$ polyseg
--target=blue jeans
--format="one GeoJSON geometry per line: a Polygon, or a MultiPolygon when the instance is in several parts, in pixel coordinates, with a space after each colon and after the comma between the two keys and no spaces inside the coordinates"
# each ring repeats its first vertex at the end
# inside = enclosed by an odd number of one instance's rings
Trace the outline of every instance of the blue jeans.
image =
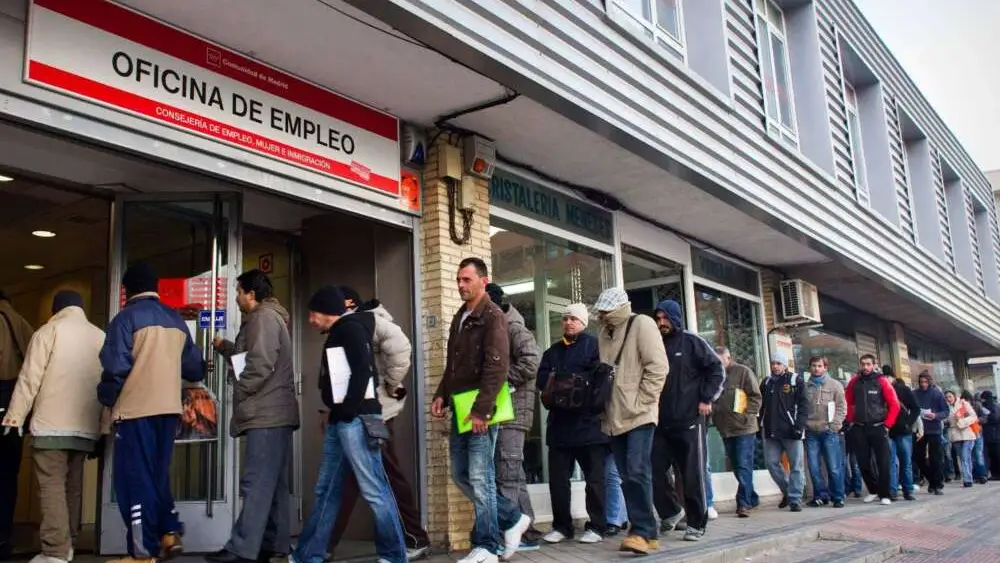
{"type": "Polygon", "coordinates": [[[986,466],[984,450],[984,442],[982,434],[977,435],[972,454],[973,460],[973,476],[978,479],[988,477],[988,470],[986,466]]]}
{"type": "Polygon", "coordinates": [[[793,504],[800,504],[803,496],[805,480],[804,473],[804,448],[803,441],[798,439],[780,439],[765,438],[763,442],[765,462],[772,478],[783,494],[793,504]],[[781,456],[783,452],[787,454],[790,468],[790,474],[786,474],[781,462],[781,456]]]}
{"type": "Polygon", "coordinates": [[[806,437],[807,455],[809,471],[813,487],[813,500],[832,501],[841,501],[845,499],[843,471],[843,462],[841,458],[840,434],[831,431],[819,432],[808,431],[806,437]],[[825,481],[821,471],[821,457],[826,466],[827,474],[825,481]]]}
{"type": "Polygon", "coordinates": [[[912,494],[914,485],[912,461],[913,455],[913,434],[906,434],[902,436],[891,437],[889,442],[891,458],[890,481],[890,493],[895,495],[901,484],[904,494],[912,494]]]}
{"type": "Polygon", "coordinates": [[[955,450],[955,455],[959,457],[961,474],[963,484],[970,484],[973,482],[972,465],[972,452],[974,448],[975,440],[969,440],[967,441],[960,441],[951,443],[955,450]]]}
{"type": "Polygon", "coordinates": [[[628,520],[625,498],[622,488],[622,480],[614,460],[614,455],[609,452],[605,460],[606,486],[606,516],[607,524],[622,527],[628,520]]]}
{"type": "Polygon", "coordinates": [[[733,468],[733,472],[738,483],[738,487],[736,499],[738,508],[753,508],[759,504],[759,498],[754,489],[753,476],[756,438],[755,434],[732,437],[724,439],[727,455],[733,468]]]}
{"type": "Polygon", "coordinates": [[[522,516],[517,504],[500,495],[496,487],[495,464],[494,458],[498,429],[496,425],[491,425],[485,434],[477,434],[470,432],[459,434],[453,422],[450,438],[450,450],[452,474],[453,480],[473,505],[475,514],[471,540],[474,548],[482,548],[492,553],[498,553],[501,548],[500,531],[513,527],[522,516]]]}
{"type": "Polygon", "coordinates": [[[709,449],[707,446],[707,435],[706,437],[706,442],[704,450],[705,454],[705,479],[706,501],[706,508],[711,508],[714,504],[714,490],[713,492],[710,464],[710,454],[709,449]]]}
{"type": "Polygon", "coordinates": [[[340,509],[344,481],[352,471],[356,478],[360,493],[373,511],[376,549],[380,558],[392,563],[406,563],[407,556],[402,527],[396,503],[388,482],[382,462],[381,449],[370,447],[362,419],[356,418],[349,422],[339,422],[326,425],[323,449],[323,459],[315,487],[315,505],[304,526],[293,556],[295,563],[323,563],[330,535],[340,509]]]}
{"type": "Polygon", "coordinates": [[[846,494],[856,493],[861,494],[863,487],[862,476],[857,458],[847,445],[846,436],[840,433],[841,450],[843,454],[843,478],[846,494]]]}
{"type": "Polygon", "coordinates": [[[623,480],[623,491],[626,501],[628,517],[632,527],[631,533],[647,539],[656,539],[658,535],[655,519],[653,515],[652,469],[651,458],[655,425],[649,424],[611,438],[611,445],[615,460],[623,480]]]}

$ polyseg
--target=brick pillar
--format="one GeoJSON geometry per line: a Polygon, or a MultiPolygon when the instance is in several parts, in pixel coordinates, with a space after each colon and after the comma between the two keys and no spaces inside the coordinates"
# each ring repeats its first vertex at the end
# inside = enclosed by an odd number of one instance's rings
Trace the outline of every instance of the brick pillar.
{"type": "Polygon", "coordinates": [[[777,273],[769,270],[762,270],[761,273],[763,308],[765,327],[768,332],[777,324],[778,315],[780,311],[777,309],[780,305],[777,301],[780,277],[777,273]]]}
{"type": "Polygon", "coordinates": [[[913,384],[908,357],[908,347],[906,342],[904,326],[898,323],[892,323],[890,326],[890,344],[892,352],[892,365],[898,378],[902,378],[908,385],[912,386],[913,384]]]}
{"type": "MultiPolygon", "coordinates": [[[[445,134],[429,150],[423,178],[423,211],[420,228],[421,244],[420,264],[421,272],[421,314],[425,327],[421,344],[426,378],[426,402],[423,413],[426,418],[428,532],[435,547],[453,550],[467,549],[473,520],[472,506],[451,480],[448,440],[450,422],[430,417],[430,405],[445,366],[448,331],[452,317],[462,304],[455,281],[460,261],[467,257],[480,257],[490,264],[491,250],[489,235],[489,202],[488,181],[477,181],[478,197],[470,241],[460,246],[451,239],[449,224],[449,200],[446,180],[438,177],[438,151],[447,142],[445,134]]],[[[462,234],[461,214],[456,212],[456,232],[462,234]]]]}

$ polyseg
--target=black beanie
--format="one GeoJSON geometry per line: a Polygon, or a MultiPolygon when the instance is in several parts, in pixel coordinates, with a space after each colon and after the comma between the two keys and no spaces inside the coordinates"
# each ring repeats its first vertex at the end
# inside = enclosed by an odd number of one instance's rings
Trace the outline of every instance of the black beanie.
{"type": "Polygon", "coordinates": [[[486,287],[486,291],[490,298],[493,303],[501,307],[504,294],[502,288],[498,285],[494,283],[489,283],[486,287]]]}
{"type": "Polygon", "coordinates": [[[52,306],[52,315],[56,314],[68,307],[72,307],[73,306],[83,308],[83,298],[79,293],[71,290],[62,290],[54,294],[52,306]]]}
{"type": "Polygon", "coordinates": [[[346,312],[345,297],[343,292],[338,288],[334,286],[326,286],[317,291],[310,299],[308,305],[309,311],[332,316],[341,316],[346,312]]]}
{"type": "Polygon", "coordinates": [[[131,297],[143,293],[158,291],[158,278],[152,266],[145,262],[137,262],[128,268],[123,277],[122,284],[125,288],[127,297],[131,297]]]}

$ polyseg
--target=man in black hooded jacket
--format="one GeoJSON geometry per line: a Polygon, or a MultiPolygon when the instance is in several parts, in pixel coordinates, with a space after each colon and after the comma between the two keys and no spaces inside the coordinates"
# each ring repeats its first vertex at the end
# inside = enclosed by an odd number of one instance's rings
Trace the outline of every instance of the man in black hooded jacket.
{"type": "Polygon", "coordinates": [[[707,523],[707,507],[705,473],[706,426],[713,404],[722,392],[726,374],[720,359],[710,344],[697,334],[684,329],[682,310],[677,301],[665,300],[658,304],[655,313],[671,368],[659,401],[659,421],[654,435],[652,459],[654,503],[662,520],[661,530],[668,531],[676,525],[682,515],[686,513],[688,527],[683,538],[688,541],[699,541],[704,534],[707,523]],[[683,483],[684,505],[682,509],[669,473],[671,465],[683,483]]]}

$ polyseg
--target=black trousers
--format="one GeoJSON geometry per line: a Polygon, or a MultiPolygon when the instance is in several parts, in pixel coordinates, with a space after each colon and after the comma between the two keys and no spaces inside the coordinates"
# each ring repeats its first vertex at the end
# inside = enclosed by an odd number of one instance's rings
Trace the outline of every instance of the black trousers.
{"type": "Polygon", "coordinates": [[[704,530],[707,524],[707,509],[705,471],[706,428],[703,420],[688,428],[669,429],[657,428],[654,433],[652,454],[653,490],[654,504],[661,520],[674,516],[682,510],[681,500],[675,490],[674,476],[681,480],[683,493],[683,505],[689,527],[704,530]],[[669,472],[673,468],[675,476],[669,472]]]}
{"type": "Polygon", "coordinates": [[[18,493],[18,476],[22,457],[23,439],[14,428],[5,436],[0,429],[0,544],[11,541],[14,514],[16,506],[18,493]]]}
{"type": "Polygon", "coordinates": [[[941,435],[931,435],[925,434],[922,439],[918,440],[915,445],[914,452],[915,458],[920,468],[920,472],[927,480],[929,489],[942,489],[944,484],[943,481],[943,457],[941,439],[941,435]]]}
{"type": "Polygon", "coordinates": [[[993,442],[991,443],[986,443],[985,446],[988,466],[991,480],[1000,480],[1000,442],[993,442]]]}
{"type": "Polygon", "coordinates": [[[870,494],[876,494],[881,498],[890,498],[890,467],[891,459],[888,432],[884,425],[870,426],[855,425],[851,428],[849,438],[852,442],[854,451],[857,457],[865,484],[870,494]]]}
{"type": "Polygon", "coordinates": [[[609,451],[607,443],[569,448],[549,447],[548,453],[550,498],[553,512],[553,529],[572,539],[574,535],[573,521],[571,513],[571,479],[576,463],[580,465],[586,484],[585,491],[586,505],[589,521],[585,527],[603,536],[606,532],[605,499],[605,459],[609,451]]]}

